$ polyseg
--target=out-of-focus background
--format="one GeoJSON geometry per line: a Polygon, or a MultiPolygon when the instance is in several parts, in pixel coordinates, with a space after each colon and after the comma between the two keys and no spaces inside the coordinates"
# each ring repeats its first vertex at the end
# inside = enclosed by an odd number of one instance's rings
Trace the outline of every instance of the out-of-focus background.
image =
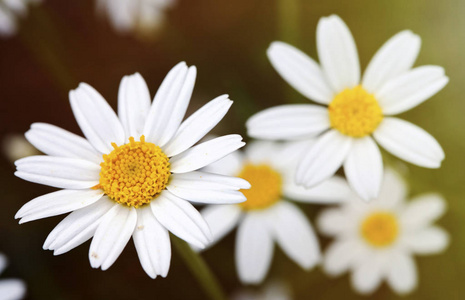
{"type": "MultiPolygon", "coordinates": [[[[33,122],[48,122],[80,134],[68,101],[68,91],[82,82],[90,83],[106,98],[115,109],[119,82],[124,75],[140,72],[147,82],[153,96],[167,71],[181,60],[198,67],[198,77],[188,114],[220,94],[228,93],[235,103],[224,121],[215,129],[216,133],[240,133],[245,136],[244,122],[252,114],[267,107],[290,102],[306,102],[305,98],[285,83],[272,68],[264,53],[271,41],[280,40],[291,43],[316,59],[315,31],[318,18],[336,13],[341,16],[350,28],[356,40],[363,69],[377,49],[391,36],[403,29],[410,29],[422,37],[422,49],[416,65],[433,64],[444,66],[451,81],[445,89],[420,106],[400,116],[422,127],[436,137],[446,151],[446,160],[438,171],[407,165],[412,195],[432,191],[441,192],[447,200],[448,212],[438,223],[451,234],[451,245],[442,255],[415,258],[419,272],[419,288],[404,299],[465,299],[465,251],[465,117],[465,17],[465,0],[379,0],[375,1],[305,0],[244,0],[226,1],[198,0],[194,1],[180,0],[167,10],[164,22],[156,31],[140,34],[117,32],[102,14],[97,13],[95,1],[44,0],[42,4],[31,7],[27,15],[19,20],[19,33],[12,37],[0,39],[0,141],[4,142],[8,135],[24,133],[33,122]]],[[[89,242],[57,258],[49,251],[42,250],[42,245],[48,234],[64,216],[55,217],[20,225],[14,219],[15,212],[29,200],[55,189],[23,181],[13,175],[14,167],[2,148],[0,163],[0,250],[10,258],[10,265],[1,278],[14,277],[25,279],[28,287],[28,299],[204,299],[204,293],[174,250],[168,278],[151,280],[142,269],[131,241],[115,264],[105,272],[91,268],[88,259],[89,242]]],[[[295,299],[364,299],[352,290],[347,275],[334,279],[328,278],[319,267],[305,273],[277,248],[269,278],[280,278],[289,284],[295,299]]],[[[234,266],[234,233],[202,255],[229,294],[241,288],[234,266]]],[[[378,300],[399,298],[384,284],[374,295],[378,300]]],[[[302,205],[314,225],[314,217],[321,207],[314,205],[302,205]]],[[[321,238],[322,248],[326,247],[328,240],[321,238]]]]}

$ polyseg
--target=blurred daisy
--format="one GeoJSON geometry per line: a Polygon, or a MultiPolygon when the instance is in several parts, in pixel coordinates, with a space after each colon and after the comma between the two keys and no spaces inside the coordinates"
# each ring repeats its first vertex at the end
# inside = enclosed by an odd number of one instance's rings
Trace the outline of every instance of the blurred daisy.
{"type": "Polygon", "coordinates": [[[0,37],[8,37],[13,35],[17,33],[18,27],[17,17],[24,17],[27,13],[27,6],[32,3],[38,3],[43,0],[4,0],[0,2],[0,37]]]}
{"type": "Polygon", "coordinates": [[[134,31],[144,34],[153,32],[161,26],[165,18],[165,11],[172,6],[177,1],[173,0],[97,0],[97,7],[100,12],[107,14],[109,19],[116,30],[123,33],[134,31]]]}
{"type": "Polygon", "coordinates": [[[271,142],[254,142],[249,144],[244,155],[236,152],[209,166],[205,170],[215,173],[232,176],[238,176],[250,182],[252,188],[243,192],[248,200],[240,204],[215,206],[209,206],[200,212],[210,226],[213,237],[212,245],[238,225],[235,256],[236,260],[236,266],[240,280],[245,283],[257,284],[263,281],[271,264],[275,241],[291,259],[304,269],[308,270],[318,263],[320,258],[319,244],[311,225],[302,211],[295,204],[283,199],[287,198],[306,203],[334,203],[346,198],[349,193],[348,187],[341,178],[334,177],[311,189],[305,189],[296,185],[292,179],[294,171],[294,157],[297,149],[302,149],[301,142],[294,143],[282,146],[271,142]]]}
{"type": "Polygon", "coordinates": [[[438,168],[444,158],[444,152],[436,140],[424,130],[410,123],[392,116],[406,111],[422,103],[443,88],[449,82],[442,67],[429,65],[411,69],[420,50],[420,38],[409,31],[402,31],[388,40],[374,56],[361,79],[358,55],[354,40],[346,24],[336,15],[320,19],[317,28],[317,48],[320,61],[320,65],[299,50],[282,42],[273,42],[267,52],[272,65],[287,82],[305,96],[325,106],[308,104],[286,105],[267,109],[251,117],[247,122],[248,134],[256,138],[276,140],[286,140],[312,138],[318,136],[315,145],[303,157],[296,172],[295,178],[297,183],[306,187],[311,187],[331,176],[343,165],[346,176],[353,189],[366,201],[377,197],[382,179],[383,165],[380,151],[374,140],[389,152],[408,162],[427,168],[438,168]]]}
{"type": "MultiPolygon", "coordinates": [[[[21,280],[17,279],[6,279],[4,280],[0,280],[0,300],[17,300],[22,299],[25,295],[26,291],[26,287],[25,283],[21,280]]],[[[0,275],[7,266],[7,259],[4,255],[0,253],[0,275]]]]}
{"type": "Polygon", "coordinates": [[[35,148],[25,139],[24,135],[16,134],[11,134],[4,137],[2,142],[3,152],[6,157],[9,161],[13,162],[21,158],[33,155],[37,155],[41,153],[35,148]]]}
{"type": "Polygon", "coordinates": [[[29,181],[64,189],[37,198],[24,205],[16,214],[16,218],[21,218],[20,223],[71,212],[50,234],[44,243],[44,249],[54,250],[55,255],[63,254],[93,237],[88,256],[92,267],[106,270],[114,263],[132,236],[142,265],[147,274],[153,278],[167,275],[171,253],[168,231],[198,247],[204,247],[211,239],[210,229],[199,213],[189,202],[212,203],[239,203],[246,199],[238,190],[251,186],[245,181],[238,178],[214,175],[205,176],[197,170],[223,157],[244,145],[240,135],[224,136],[193,146],[222,119],[232,104],[227,95],[220,96],[207,104],[181,123],[190,100],[196,76],[196,67],[187,67],[183,61],[173,68],[165,78],[151,105],[149,91],[143,78],[137,73],[122,79],[118,95],[118,117],[101,95],[89,85],[81,83],[77,89],[70,92],[70,103],[76,119],[86,139],[52,125],[36,122],[26,134],[27,139],[36,147],[49,156],[33,156],[18,160],[16,176],[29,181]]]}
{"type": "Polygon", "coordinates": [[[231,298],[231,300],[291,300],[292,298],[291,294],[292,294],[290,289],[287,285],[280,281],[272,281],[267,283],[264,287],[257,291],[248,289],[243,289],[235,293],[231,298]]]}
{"type": "Polygon", "coordinates": [[[400,176],[391,170],[386,170],[383,183],[379,197],[368,204],[354,199],[345,202],[338,208],[327,209],[318,217],[318,226],[322,233],[333,236],[337,239],[326,251],[323,261],[324,271],[331,276],[336,276],[348,271],[352,272],[351,280],[354,289],[361,293],[371,293],[379,287],[382,279],[386,279],[393,290],[400,294],[411,292],[417,286],[417,270],[412,254],[424,255],[438,253],[442,251],[448,246],[449,240],[447,233],[442,229],[431,224],[445,212],[445,202],[441,196],[434,194],[420,196],[408,202],[405,202],[407,191],[406,187],[400,176]]]}

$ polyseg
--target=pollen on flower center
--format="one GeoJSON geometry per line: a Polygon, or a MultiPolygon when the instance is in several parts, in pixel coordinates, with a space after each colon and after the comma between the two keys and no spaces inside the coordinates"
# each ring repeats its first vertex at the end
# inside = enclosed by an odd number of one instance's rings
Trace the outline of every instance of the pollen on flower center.
{"type": "Polygon", "coordinates": [[[396,216],[389,212],[375,212],[368,216],[362,223],[360,229],[361,234],[365,241],[371,245],[375,247],[385,247],[390,245],[397,239],[399,232],[399,227],[398,222],[396,216]]]}
{"type": "Polygon", "coordinates": [[[329,105],[329,115],[331,127],[336,129],[346,135],[354,137],[363,137],[372,133],[379,125],[383,118],[382,110],[373,94],[368,93],[362,86],[359,85],[351,89],[345,89],[337,95],[335,97],[329,105]]]}
{"type": "Polygon", "coordinates": [[[247,199],[245,202],[239,204],[240,207],[245,210],[253,210],[266,208],[274,204],[281,198],[282,178],[280,174],[269,166],[265,164],[246,164],[238,176],[246,180],[251,184],[251,188],[247,190],[241,190],[241,191],[247,199]]]}
{"type": "Polygon", "coordinates": [[[101,168],[99,184],[96,188],[102,189],[108,197],[117,202],[128,206],[137,207],[148,203],[159,195],[165,188],[168,182],[170,175],[170,166],[169,159],[166,155],[159,147],[152,143],[145,142],[145,137],[141,135],[140,142],[136,142],[133,137],[129,138],[130,143],[120,146],[113,143],[114,150],[109,155],[103,155],[104,162],[100,164],[101,168]]]}

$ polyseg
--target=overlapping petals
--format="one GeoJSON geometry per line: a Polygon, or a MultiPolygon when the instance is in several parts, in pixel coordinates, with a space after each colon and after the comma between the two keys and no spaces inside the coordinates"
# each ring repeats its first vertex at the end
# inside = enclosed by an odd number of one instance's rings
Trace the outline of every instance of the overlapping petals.
{"type": "MultiPolygon", "coordinates": [[[[316,32],[317,47],[320,65],[299,50],[283,42],[273,42],[267,52],[271,63],[279,74],[292,86],[304,96],[321,104],[329,105],[337,95],[346,90],[359,86],[373,96],[385,116],[389,116],[405,112],[424,102],[442,89],[449,81],[443,68],[438,66],[423,66],[412,68],[419,53],[421,42],[420,37],[409,31],[403,31],[395,35],[382,46],[369,63],[361,80],[359,60],[354,39],[346,24],[337,16],[332,15],[319,20],[316,32]]],[[[267,109],[252,116],[246,123],[249,135],[255,138],[270,140],[316,139],[313,146],[302,158],[295,177],[296,183],[308,188],[315,186],[331,176],[342,166],[351,186],[365,201],[377,198],[382,179],[383,167],[379,151],[372,138],[389,152],[410,163],[429,168],[438,168],[444,158],[444,153],[436,140],[422,129],[405,121],[389,117],[385,117],[373,132],[363,138],[347,135],[331,125],[328,109],[321,106],[307,105],[284,105],[267,109]]]]}
{"type": "Polygon", "coordinates": [[[379,286],[385,279],[392,289],[399,294],[406,294],[415,289],[418,283],[418,273],[412,254],[419,254],[423,255],[439,253],[444,250],[449,243],[448,233],[438,226],[431,225],[445,212],[445,203],[443,198],[437,194],[422,195],[408,202],[404,201],[407,193],[405,184],[398,174],[388,168],[385,174],[379,197],[367,204],[352,199],[343,203],[340,207],[323,210],[318,219],[318,226],[323,234],[335,237],[335,241],[327,248],[323,261],[323,266],[326,273],[332,276],[338,276],[347,271],[351,272],[351,280],[353,288],[361,294],[372,294],[379,286]],[[394,227],[378,228],[367,236],[363,233],[362,227],[365,222],[376,215],[387,216],[394,222],[394,227]],[[372,234],[379,234],[378,238],[384,239],[385,244],[373,244],[370,240],[372,234]],[[389,236],[393,237],[392,241],[385,239],[389,236]],[[382,236],[383,232],[388,235],[382,236]]]}
{"type": "Polygon", "coordinates": [[[245,197],[239,190],[250,188],[250,184],[242,179],[196,171],[230,154],[245,144],[240,135],[230,135],[216,138],[193,146],[209,132],[224,116],[232,105],[227,95],[217,97],[183,122],[193,89],[196,76],[196,67],[188,67],[183,61],[176,66],[167,74],[151,105],[149,88],[139,73],[124,77],[121,81],[118,98],[118,116],[100,94],[89,85],[82,83],[77,89],[70,92],[70,100],[74,115],[86,139],[52,125],[36,122],[26,134],[29,141],[47,155],[29,157],[16,161],[17,176],[26,180],[63,189],[34,199],[23,206],[16,215],[22,223],[66,213],[72,212],[58,224],[45,241],[43,248],[53,250],[55,255],[62,254],[93,238],[88,255],[92,267],[106,270],[114,263],[132,236],[143,268],[150,277],[167,276],[171,259],[170,232],[200,248],[205,247],[212,239],[210,228],[197,210],[189,202],[217,204],[228,204],[244,202],[245,197]],[[169,158],[171,179],[167,187],[148,204],[137,208],[120,204],[110,199],[99,186],[102,156],[110,153],[114,146],[124,145],[132,137],[138,140],[145,134],[145,140],[159,146],[169,158]]]}

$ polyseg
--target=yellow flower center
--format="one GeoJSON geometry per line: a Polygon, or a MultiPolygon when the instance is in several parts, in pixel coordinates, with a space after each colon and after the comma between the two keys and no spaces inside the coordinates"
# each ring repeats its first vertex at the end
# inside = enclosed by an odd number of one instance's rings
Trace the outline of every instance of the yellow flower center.
{"type": "Polygon", "coordinates": [[[269,166],[265,164],[253,165],[255,164],[246,164],[238,176],[246,180],[251,184],[251,188],[247,190],[240,190],[248,200],[238,205],[244,210],[254,210],[267,208],[275,203],[279,200],[281,195],[282,179],[280,174],[269,166]]]}
{"type": "Polygon", "coordinates": [[[139,142],[134,141],[133,137],[129,138],[130,143],[120,146],[112,143],[114,149],[109,155],[103,155],[104,162],[100,164],[101,168],[99,184],[94,188],[101,188],[110,198],[118,203],[137,208],[142,205],[147,204],[159,195],[165,188],[170,177],[170,167],[169,158],[162,151],[159,147],[152,143],[145,142],[145,137],[142,135],[139,142]]]}
{"type": "Polygon", "coordinates": [[[399,232],[399,227],[397,219],[395,215],[389,212],[375,212],[370,215],[363,221],[361,225],[360,230],[362,236],[371,246],[378,247],[385,247],[390,245],[397,239],[399,232]]]}
{"type": "Polygon", "coordinates": [[[337,95],[335,97],[329,105],[329,115],[331,127],[336,129],[346,135],[354,137],[363,137],[372,133],[379,125],[383,118],[382,110],[373,94],[368,93],[364,88],[359,85],[351,89],[345,89],[337,95]]]}

